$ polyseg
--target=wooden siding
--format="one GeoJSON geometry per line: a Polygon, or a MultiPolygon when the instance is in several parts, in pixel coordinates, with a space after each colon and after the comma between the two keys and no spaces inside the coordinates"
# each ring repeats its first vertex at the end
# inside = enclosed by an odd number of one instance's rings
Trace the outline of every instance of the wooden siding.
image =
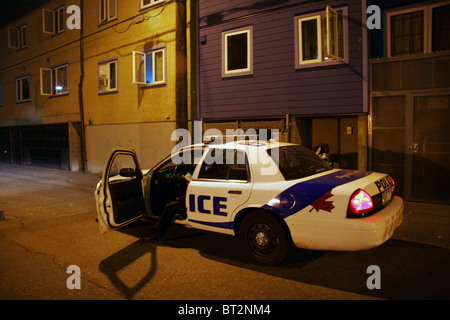
{"type": "Polygon", "coordinates": [[[206,39],[206,43],[199,45],[199,92],[200,116],[205,119],[228,119],[282,117],[287,113],[295,116],[310,115],[354,114],[363,112],[363,66],[361,10],[361,1],[354,0],[326,2],[295,1],[291,0],[279,1],[236,1],[199,1],[199,39],[206,39]],[[295,16],[325,10],[327,3],[333,7],[348,6],[348,26],[349,64],[319,67],[295,70],[295,16]],[[222,60],[221,36],[223,31],[253,25],[253,76],[222,78],[221,68],[222,60]]]}

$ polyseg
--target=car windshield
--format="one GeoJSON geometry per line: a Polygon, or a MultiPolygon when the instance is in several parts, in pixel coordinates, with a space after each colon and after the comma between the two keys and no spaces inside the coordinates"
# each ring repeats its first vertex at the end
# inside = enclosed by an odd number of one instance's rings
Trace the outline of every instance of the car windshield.
{"type": "Polygon", "coordinates": [[[286,146],[282,147],[269,149],[267,151],[278,166],[285,180],[295,180],[333,169],[310,150],[302,146],[286,146]]]}

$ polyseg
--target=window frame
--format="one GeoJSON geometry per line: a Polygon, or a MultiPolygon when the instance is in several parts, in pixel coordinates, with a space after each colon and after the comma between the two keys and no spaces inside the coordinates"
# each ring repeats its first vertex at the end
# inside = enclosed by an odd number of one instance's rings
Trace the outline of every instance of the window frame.
{"type": "Polygon", "coordinates": [[[29,74],[25,75],[23,75],[16,78],[15,81],[15,89],[16,87],[15,93],[15,97],[16,103],[20,103],[29,102],[31,101],[31,78],[29,74]],[[23,80],[28,80],[29,85],[28,89],[29,93],[28,91],[29,98],[25,99],[22,97],[24,96],[23,91],[23,80]]]}
{"type": "Polygon", "coordinates": [[[385,56],[389,58],[401,57],[405,57],[417,55],[430,54],[437,52],[446,52],[450,51],[450,49],[437,51],[433,51],[432,44],[433,46],[433,9],[445,6],[450,5],[450,1],[445,1],[443,2],[425,5],[421,5],[413,7],[408,6],[407,8],[393,9],[385,11],[385,27],[386,25],[384,38],[386,43],[385,56]],[[392,56],[391,39],[391,17],[394,16],[418,11],[423,11],[424,22],[423,35],[423,51],[420,53],[413,53],[397,55],[392,56]]]}
{"type": "Polygon", "coordinates": [[[439,50],[433,51],[433,9],[445,6],[450,5],[450,1],[446,1],[442,3],[437,3],[428,5],[429,13],[428,12],[429,18],[429,23],[431,34],[431,36],[429,36],[428,43],[428,47],[431,53],[438,52],[446,52],[450,51],[450,49],[443,50],[439,50]]]}
{"type": "Polygon", "coordinates": [[[223,78],[240,76],[253,75],[253,26],[252,25],[224,31],[222,32],[222,36],[221,40],[222,44],[222,76],[223,78]],[[234,70],[228,70],[228,37],[237,35],[241,34],[247,34],[247,66],[248,67],[234,70]]]}
{"type": "Polygon", "coordinates": [[[14,27],[8,26],[8,47],[12,49],[23,49],[28,47],[28,33],[27,24],[25,23],[17,27],[14,27]],[[15,38],[17,45],[12,45],[12,38],[15,38]],[[16,33],[13,37],[12,33],[13,30],[16,33]]]}
{"type": "Polygon", "coordinates": [[[336,65],[347,64],[349,63],[348,22],[346,18],[348,15],[348,6],[341,6],[333,8],[328,5],[325,10],[317,11],[312,13],[297,15],[294,18],[295,50],[295,68],[300,69],[336,65]],[[310,20],[316,20],[317,24],[318,50],[318,58],[311,60],[304,60],[302,53],[303,49],[302,42],[302,27],[301,23],[310,20]],[[335,14],[334,28],[335,32],[334,33],[334,54],[330,49],[331,39],[327,34],[326,43],[324,40],[324,32],[328,34],[331,28],[330,17],[335,14]],[[339,39],[338,26],[339,28],[338,17],[342,10],[342,51],[343,57],[339,57],[339,39]],[[326,19],[325,28],[322,27],[322,21],[324,14],[326,19]],[[331,58],[325,59],[323,52],[324,47],[327,51],[325,55],[331,58]]]}
{"type": "Polygon", "coordinates": [[[133,71],[133,84],[137,84],[143,87],[150,87],[163,85],[167,85],[167,56],[166,45],[161,45],[148,49],[140,51],[133,51],[132,55],[133,65],[132,63],[133,71]],[[163,80],[157,81],[150,83],[147,82],[147,55],[152,54],[152,66],[153,64],[152,72],[152,76],[155,80],[155,74],[156,70],[155,65],[155,53],[159,53],[157,52],[162,52],[162,64],[163,62],[162,70],[163,80]],[[138,64],[144,68],[140,67],[139,66],[139,70],[137,70],[138,64]],[[145,78],[142,82],[141,77],[145,78]],[[141,68],[143,69],[143,75],[141,68]]]}
{"type": "Polygon", "coordinates": [[[118,1],[116,0],[98,0],[98,25],[102,25],[107,23],[118,19],[118,1]],[[115,15],[111,16],[111,1],[115,3],[114,6],[114,14],[115,15]],[[102,9],[103,7],[105,16],[102,20],[102,9]]]}
{"type": "Polygon", "coordinates": [[[386,44],[387,56],[390,57],[407,56],[417,54],[423,54],[427,52],[428,40],[428,34],[427,29],[428,21],[427,6],[420,6],[418,7],[414,7],[410,8],[390,11],[386,13],[386,26],[387,24],[386,33],[386,44]],[[416,12],[420,12],[418,11],[423,11],[423,26],[424,26],[422,31],[423,35],[423,41],[422,45],[424,50],[420,53],[392,55],[392,47],[391,43],[392,39],[391,27],[391,17],[416,12]]]}
{"type": "Polygon", "coordinates": [[[69,82],[70,78],[70,74],[69,63],[64,63],[48,68],[40,68],[40,94],[43,96],[55,97],[68,95],[70,92],[70,84],[69,82]],[[67,76],[66,83],[67,90],[65,91],[57,92],[56,86],[59,80],[58,75],[58,70],[62,69],[67,67],[67,73],[66,71],[67,76]],[[48,76],[48,81],[50,92],[44,92],[44,85],[43,87],[44,81],[44,72],[47,72],[48,76]]]}
{"type": "Polygon", "coordinates": [[[144,0],[140,0],[139,3],[139,10],[142,10],[165,2],[167,0],[150,0],[150,3],[148,4],[144,4],[144,0]]]}
{"type": "Polygon", "coordinates": [[[119,80],[118,71],[118,59],[117,57],[98,62],[98,94],[101,95],[110,93],[114,93],[119,91],[118,80],[119,80]],[[100,68],[105,65],[109,66],[108,67],[108,75],[106,88],[103,92],[101,89],[102,86],[100,85],[101,77],[101,73],[100,68]],[[110,72],[111,68],[111,64],[115,64],[115,72],[114,76],[115,78],[115,88],[111,89],[110,87],[111,81],[111,74],[110,72]]]}
{"type": "Polygon", "coordinates": [[[66,12],[65,7],[65,3],[53,9],[49,9],[45,8],[42,9],[42,33],[47,34],[56,35],[65,32],[65,16],[66,12]],[[49,18],[52,20],[48,24],[51,25],[51,30],[47,29],[47,20],[49,18]]]}
{"type": "MultiPolygon", "coordinates": [[[[210,148],[207,152],[199,170],[198,175],[195,181],[216,182],[241,183],[250,183],[252,178],[250,168],[247,152],[243,150],[235,148],[210,148]],[[241,153],[243,156],[245,168],[247,179],[230,179],[230,174],[233,169],[233,167],[237,163],[227,163],[227,157],[230,153],[230,150],[233,154],[233,161],[238,158],[236,153],[241,153]],[[213,164],[226,166],[226,178],[210,177],[205,177],[201,175],[204,171],[204,167],[210,165],[215,165],[213,164]],[[222,153],[222,157],[223,163],[216,163],[208,164],[207,159],[213,152],[217,152],[219,149],[222,153]]],[[[215,158],[215,156],[212,157],[215,158]]]]}

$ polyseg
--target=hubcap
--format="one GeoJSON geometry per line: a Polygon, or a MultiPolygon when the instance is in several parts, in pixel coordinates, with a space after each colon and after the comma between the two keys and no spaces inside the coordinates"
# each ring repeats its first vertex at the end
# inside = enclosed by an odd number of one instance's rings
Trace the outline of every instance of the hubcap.
{"type": "Polygon", "coordinates": [[[255,237],[256,244],[261,247],[265,247],[267,246],[269,242],[269,238],[267,234],[264,232],[258,232],[255,237]]]}
{"type": "Polygon", "coordinates": [[[272,254],[276,251],[278,244],[278,238],[276,234],[271,227],[265,224],[255,224],[251,226],[248,232],[248,240],[249,246],[253,253],[260,256],[268,256],[272,254]]]}

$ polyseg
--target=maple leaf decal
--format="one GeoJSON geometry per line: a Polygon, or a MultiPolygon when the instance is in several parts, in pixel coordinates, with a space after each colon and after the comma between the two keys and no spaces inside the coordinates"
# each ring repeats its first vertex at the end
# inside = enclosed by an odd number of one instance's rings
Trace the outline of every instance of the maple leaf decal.
{"type": "Polygon", "coordinates": [[[312,212],[314,208],[318,213],[321,210],[323,210],[331,213],[332,211],[335,207],[333,204],[333,201],[326,201],[333,196],[330,189],[330,191],[325,194],[321,197],[311,204],[312,208],[309,212],[312,212]]]}

